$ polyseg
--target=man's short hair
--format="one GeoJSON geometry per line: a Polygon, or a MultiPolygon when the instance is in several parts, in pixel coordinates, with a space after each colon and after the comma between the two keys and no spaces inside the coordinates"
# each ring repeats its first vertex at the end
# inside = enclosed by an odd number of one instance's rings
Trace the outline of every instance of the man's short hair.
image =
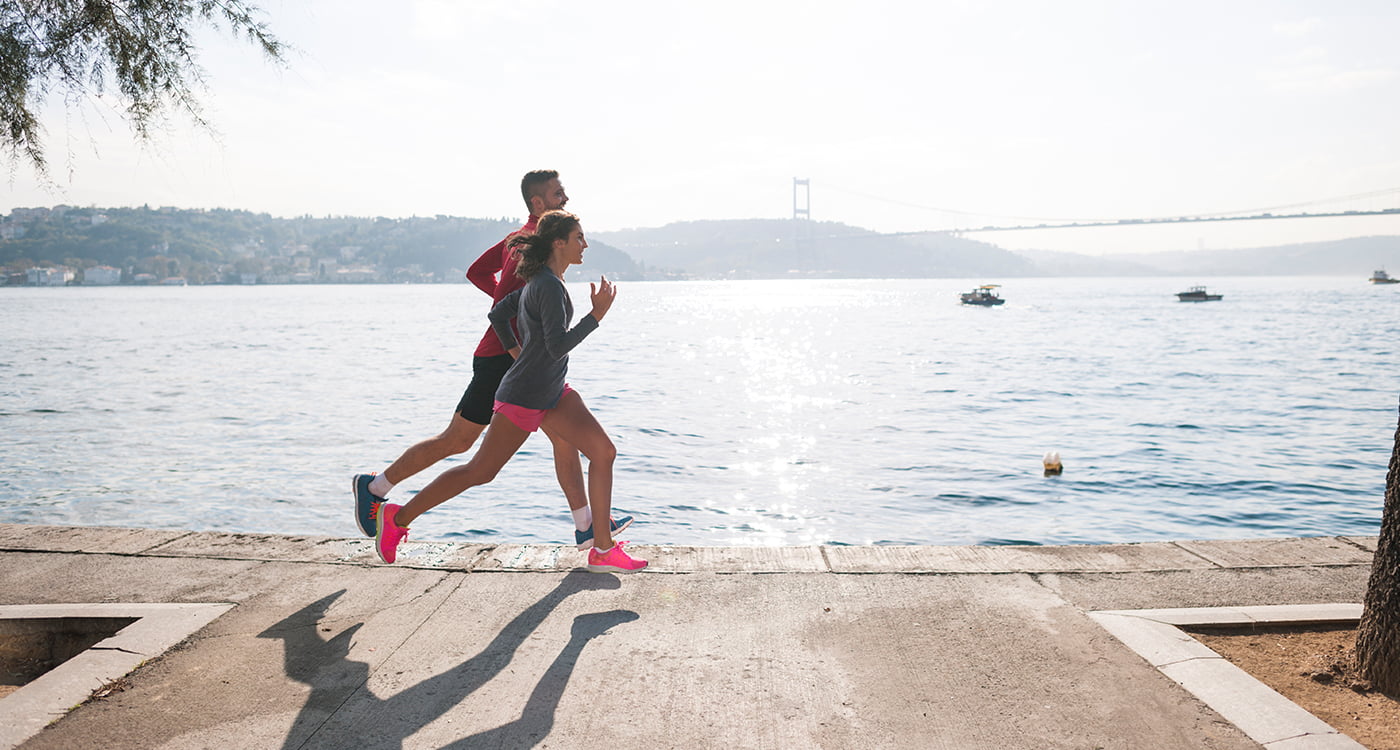
{"type": "Polygon", "coordinates": [[[527,208],[531,208],[530,198],[534,195],[539,194],[540,187],[552,180],[558,179],[559,173],[555,170],[536,170],[528,173],[522,178],[521,185],[522,196],[527,208]]]}

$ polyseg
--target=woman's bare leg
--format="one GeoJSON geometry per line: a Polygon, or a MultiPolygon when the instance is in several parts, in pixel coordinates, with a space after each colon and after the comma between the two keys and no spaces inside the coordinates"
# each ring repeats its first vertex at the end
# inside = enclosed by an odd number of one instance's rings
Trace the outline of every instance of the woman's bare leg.
{"type": "Polygon", "coordinates": [[[578,393],[571,391],[563,396],[556,407],[547,413],[542,426],[551,434],[559,437],[578,449],[589,461],[587,480],[588,501],[594,520],[595,548],[606,549],[613,547],[610,524],[606,521],[611,517],[611,497],[616,449],[606,432],[588,410],[578,393]]]}
{"type": "Polygon", "coordinates": [[[466,464],[445,471],[421,490],[417,495],[395,513],[394,523],[400,527],[406,527],[421,514],[472,487],[488,483],[493,480],[501,468],[511,459],[528,437],[529,433],[521,429],[503,415],[495,414],[478,451],[466,464]]]}

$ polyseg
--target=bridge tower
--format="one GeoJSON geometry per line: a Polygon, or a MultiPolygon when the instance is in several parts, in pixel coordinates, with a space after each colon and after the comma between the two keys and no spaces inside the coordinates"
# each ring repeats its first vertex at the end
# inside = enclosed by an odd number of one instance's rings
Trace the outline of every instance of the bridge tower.
{"type": "Polygon", "coordinates": [[[810,212],[810,179],[793,177],[793,229],[794,261],[796,270],[808,270],[815,260],[813,250],[813,231],[810,212]]]}

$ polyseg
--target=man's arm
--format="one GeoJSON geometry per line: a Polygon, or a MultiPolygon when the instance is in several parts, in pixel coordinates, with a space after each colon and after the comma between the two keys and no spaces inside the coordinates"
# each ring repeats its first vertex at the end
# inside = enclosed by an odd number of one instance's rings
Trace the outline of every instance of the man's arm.
{"type": "Polygon", "coordinates": [[[494,296],[497,283],[496,274],[502,270],[506,240],[502,240],[484,253],[470,266],[466,273],[467,279],[489,296],[494,296]]]}

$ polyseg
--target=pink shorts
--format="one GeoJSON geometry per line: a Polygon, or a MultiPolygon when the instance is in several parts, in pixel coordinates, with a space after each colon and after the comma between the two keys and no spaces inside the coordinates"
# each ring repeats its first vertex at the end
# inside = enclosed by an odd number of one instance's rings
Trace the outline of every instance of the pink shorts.
{"type": "MultiPolygon", "coordinates": [[[[534,432],[538,430],[545,416],[549,410],[528,408],[495,400],[493,411],[506,417],[519,428],[527,432],[534,432]]],[[[566,383],[560,397],[572,393],[573,389],[566,383]]]]}

